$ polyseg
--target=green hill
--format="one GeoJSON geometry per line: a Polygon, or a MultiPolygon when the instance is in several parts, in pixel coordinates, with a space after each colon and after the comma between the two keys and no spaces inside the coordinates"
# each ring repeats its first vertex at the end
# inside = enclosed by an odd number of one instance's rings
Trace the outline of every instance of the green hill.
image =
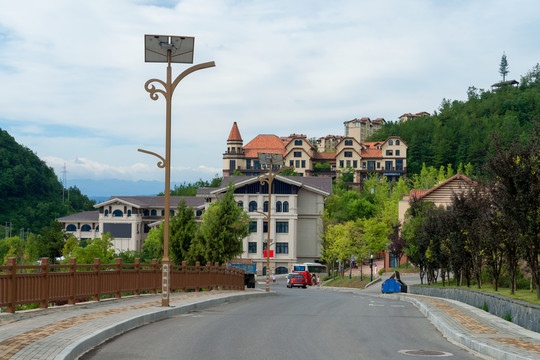
{"type": "Polygon", "coordinates": [[[76,212],[86,210],[93,210],[94,202],[90,200],[75,187],[69,189],[70,193],[69,201],[63,202],[62,197],[63,186],[58,180],[52,169],[34,153],[29,149],[19,144],[4,130],[0,128],[0,226],[11,222],[12,235],[18,235],[21,229],[29,229],[34,233],[38,233],[54,219],[63,216],[76,212]]]}
{"type": "Polygon", "coordinates": [[[367,140],[372,141],[384,140],[391,135],[400,136],[408,145],[407,173],[412,174],[419,174],[423,164],[437,168],[451,164],[456,168],[460,163],[464,165],[470,163],[479,171],[491,149],[491,140],[490,133],[495,132],[503,141],[504,145],[509,145],[513,139],[529,136],[529,130],[540,121],[540,67],[538,63],[529,73],[522,77],[519,86],[504,85],[487,92],[470,86],[467,93],[468,101],[452,101],[443,99],[440,109],[432,116],[415,118],[399,123],[389,123],[367,140]]]}

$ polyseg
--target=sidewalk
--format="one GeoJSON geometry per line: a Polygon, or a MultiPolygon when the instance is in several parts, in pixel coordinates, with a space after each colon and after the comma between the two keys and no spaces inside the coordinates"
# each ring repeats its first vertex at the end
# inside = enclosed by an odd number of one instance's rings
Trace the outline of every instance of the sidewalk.
{"type": "Polygon", "coordinates": [[[214,291],[193,293],[171,293],[168,307],[161,307],[161,295],[146,295],[61,306],[52,308],[31,310],[12,314],[4,313],[0,314],[0,360],[14,359],[23,360],[52,360],[75,359],[100,343],[118,334],[150,322],[227,302],[238,301],[258,296],[274,295],[260,290],[248,290],[244,291],[214,291]]]}
{"type": "Polygon", "coordinates": [[[363,290],[347,288],[332,288],[318,287],[313,289],[359,293],[363,293],[367,295],[411,302],[429,319],[446,338],[453,342],[493,359],[518,360],[540,359],[540,333],[528,330],[482,310],[458,301],[440,298],[408,294],[370,294],[363,290]]]}

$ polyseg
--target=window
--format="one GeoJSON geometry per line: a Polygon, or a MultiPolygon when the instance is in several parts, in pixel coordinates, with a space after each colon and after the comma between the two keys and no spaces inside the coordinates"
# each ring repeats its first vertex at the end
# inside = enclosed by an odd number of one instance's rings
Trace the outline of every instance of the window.
{"type": "Polygon", "coordinates": [[[246,169],[251,169],[251,159],[246,159],[246,169]]]}
{"type": "Polygon", "coordinates": [[[150,215],[153,216],[157,216],[157,210],[154,209],[153,211],[152,209],[150,215]]]}
{"type": "Polygon", "coordinates": [[[276,204],[276,212],[282,212],[282,205],[281,201],[277,201],[276,204]]]}
{"type": "Polygon", "coordinates": [[[288,221],[277,221],[276,224],[276,233],[288,233],[288,221]]]}
{"type": "Polygon", "coordinates": [[[289,212],[289,205],[288,201],[284,201],[283,204],[283,212],[289,212]]]}
{"type": "Polygon", "coordinates": [[[265,201],[263,205],[263,212],[268,212],[268,201],[265,201]]]}
{"type": "Polygon", "coordinates": [[[302,155],[301,151],[295,151],[294,153],[294,157],[301,157],[302,155]]]}
{"type": "Polygon", "coordinates": [[[353,160],[353,168],[357,168],[358,163],[357,160],[353,160]]]}
{"type": "Polygon", "coordinates": [[[362,168],[365,169],[366,167],[366,162],[362,162],[362,168]]]}
{"type": "Polygon", "coordinates": [[[385,164],[385,170],[392,170],[392,165],[393,165],[392,161],[386,161],[385,164]]]}
{"type": "Polygon", "coordinates": [[[301,163],[301,167],[304,168],[306,167],[306,164],[305,160],[302,160],[301,163]]]}
{"type": "Polygon", "coordinates": [[[237,207],[243,208],[243,201],[238,201],[237,205],[239,206],[237,207]]]}
{"type": "Polygon", "coordinates": [[[395,145],[397,145],[395,146],[400,145],[400,141],[399,140],[395,140],[395,145]]]}
{"type": "Polygon", "coordinates": [[[393,145],[393,140],[389,140],[388,143],[389,145],[393,145]]]}
{"type": "Polygon", "coordinates": [[[298,168],[300,168],[300,160],[297,160],[295,161],[296,165],[295,167],[298,168]]]}
{"type": "Polygon", "coordinates": [[[257,243],[255,242],[248,242],[248,253],[256,253],[257,251],[257,243]]]}
{"type": "Polygon", "coordinates": [[[342,160],[340,160],[340,167],[343,168],[344,166],[344,161],[342,160]]]}
{"type": "Polygon", "coordinates": [[[229,169],[233,170],[236,169],[236,161],[234,160],[230,160],[229,167],[229,169]]]}
{"type": "Polygon", "coordinates": [[[386,150],[386,155],[388,156],[392,156],[393,154],[393,150],[386,150]]]}
{"type": "Polygon", "coordinates": [[[291,166],[294,166],[294,160],[290,160],[289,165],[289,166],[293,167],[291,166]]]}
{"type": "Polygon", "coordinates": [[[351,161],[349,160],[346,161],[346,166],[349,167],[351,166],[351,161]]]}
{"type": "Polygon", "coordinates": [[[143,216],[149,216],[149,212],[146,208],[143,212],[143,216]]]}
{"type": "Polygon", "coordinates": [[[288,243],[281,242],[277,242],[276,245],[276,254],[288,254],[288,243]]]}
{"type": "Polygon", "coordinates": [[[249,204],[249,212],[253,212],[257,210],[257,202],[253,201],[252,200],[249,204]]]}
{"type": "Polygon", "coordinates": [[[351,146],[353,145],[353,141],[351,140],[345,140],[345,146],[351,146]]]}
{"type": "Polygon", "coordinates": [[[258,160],[254,160],[253,165],[254,169],[260,169],[260,164],[258,160]]]}
{"type": "Polygon", "coordinates": [[[396,170],[403,170],[403,159],[396,159],[396,170]]]}
{"type": "Polygon", "coordinates": [[[265,221],[263,223],[263,233],[268,233],[268,223],[269,222],[265,221]]]}
{"type": "Polygon", "coordinates": [[[132,213],[132,211],[130,210],[127,211],[127,216],[130,217],[131,217],[132,213]]]}
{"type": "Polygon", "coordinates": [[[105,210],[104,215],[106,218],[109,214],[109,210],[105,210]]]}
{"type": "Polygon", "coordinates": [[[368,161],[367,164],[368,170],[374,170],[375,168],[375,161],[368,161]]]}
{"type": "Polygon", "coordinates": [[[377,162],[377,169],[381,169],[380,168],[381,163],[379,162],[377,162]]]}
{"type": "Polygon", "coordinates": [[[91,229],[90,225],[86,224],[81,227],[81,231],[86,232],[91,231],[91,229]]]}
{"type": "Polygon", "coordinates": [[[250,222],[249,231],[252,232],[257,232],[257,221],[252,221],[250,222]]]}
{"type": "Polygon", "coordinates": [[[71,224],[67,226],[66,231],[76,231],[77,229],[75,225],[73,224],[71,224]]]}
{"type": "Polygon", "coordinates": [[[196,216],[199,217],[203,214],[203,211],[199,209],[200,210],[196,210],[196,216]]]}
{"type": "Polygon", "coordinates": [[[164,216],[165,214],[165,210],[161,210],[161,216],[164,216]]]}
{"type": "Polygon", "coordinates": [[[121,217],[123,216],[123,212],[122,211],[117,209],[118,210],[115,210],[112,214],[113,217],[121,217]]]}
{"type": "Polygon", "coordinates": [[[400,150],[396,150],[395,153],[396,156],[399,156],[400,154],[400,150]]]}
{"type": "Polygon", "coordinates": [[[345,151],[344,153],[344,157],[350,157],[348,158],[352,157],[352,151],[345,151]]]}
{"type": "Polygon", "coordinates": [[[295,145],[297,145],[301,146],[302,144],[302,140],[295,140],[295,145]]]}

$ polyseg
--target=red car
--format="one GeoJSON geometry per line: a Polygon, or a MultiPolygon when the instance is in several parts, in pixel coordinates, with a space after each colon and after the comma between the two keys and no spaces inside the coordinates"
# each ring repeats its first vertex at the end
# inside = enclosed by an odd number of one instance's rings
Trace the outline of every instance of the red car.
{"type": "Polygon", "coordinates": [[[295,273],[291,273],[293,274],[289,274],[287,281],[287,287],[290,288],[297,286],[295,287],[300,287],[305,288],[307,287],[307,283],[306,279],[303,274],[295,273]]]}

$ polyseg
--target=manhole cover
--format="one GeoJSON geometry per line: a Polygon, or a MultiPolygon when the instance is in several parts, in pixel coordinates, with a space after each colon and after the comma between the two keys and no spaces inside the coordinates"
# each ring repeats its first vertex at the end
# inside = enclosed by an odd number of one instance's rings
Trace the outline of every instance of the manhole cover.
{"type": "Polygon", "coordinates": [[[441,351],[429,350],[401,350],[397,352],[407,355],[416,356],[435,356],[440,357],[453,356],[453,354],[451,353],[441,351]]]}

